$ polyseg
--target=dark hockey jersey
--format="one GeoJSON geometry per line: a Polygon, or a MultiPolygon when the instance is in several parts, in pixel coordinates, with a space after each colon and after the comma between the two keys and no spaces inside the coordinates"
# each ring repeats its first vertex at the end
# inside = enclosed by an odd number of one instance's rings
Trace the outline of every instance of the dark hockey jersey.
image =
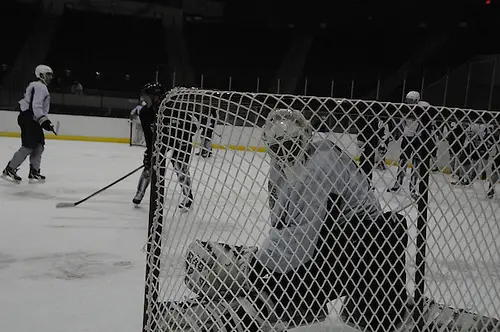
{"type": "Polygon", "coordinates": [[[164,142],[168,149],[178,149],[192,143],[192,139],[197,130],[197,121],[194,116],[194,112],[190,106],[186,104],[177,103],[173,101],[167,101],[164,108],[161,109],[164,115],[163,122],[163,126],[164,142]]]}
{"type": "Polygon", "coordinates": [[[140,111],[139,116],[145,139],[146,143],[146,153],[148,156],[152,156],[152,151],[154,139],[154,129],[156,121],[154,108],[152,107],[143,106],[140,111]]]}

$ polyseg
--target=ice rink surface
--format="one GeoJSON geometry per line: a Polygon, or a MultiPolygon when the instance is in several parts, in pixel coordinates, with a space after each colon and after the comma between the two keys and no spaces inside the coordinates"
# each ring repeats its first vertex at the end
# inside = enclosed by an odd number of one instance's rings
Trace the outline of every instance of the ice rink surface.
{"type": "MultiPolygon", "coordinates": [[[[27,184],[28,159],[18,173],[25,181],[19,185],[0,180],[0,330],[15,332],[46,331],[141,332],[144,284],[144,254],[142,248],[146,240],[148,212],[147,202],[140,208],[134,208],[131,201],[134,195],[138,176],[133,176],[77,208],[55,209],[55,203],[62,201],[75,202],[129,172],[142,163],[143,150],[123,144],[112,144],[48,140],[42,163],[42,173],[47,176],[46,184],[27,184]]],[[[0,138],[0,155],[5,164],[20,145],[20,139],[0,138]]]]}
{"type": "MultiPolygon", "coordinates": [[[[48,177],[45,184],[27,184],[28,160],[17,173],[26,181],[19,185],[0,180],[0,330],[14,332],[51,331],[60,332],[137,332],[141,331],[143,303],[145,256],[143,249],[147,237],[148,199],[144,200],[140,208],[135,208],[131,202],[136,190],[138,173],[76,208],[55,209],[57,202],[74,202],[101,188],[140,165],[144,149],[123,144],[54,141],[48,140],[41,170],[48,177]]],[[[486,183],[479,181],[469,188],[451,188],[447,174],[435,173],[431,180],[432,199],[429,205],[427,291],[435,298],[450,305],[468,308],[496,317],[500,315],[500,207],[498,197],[490,201],[485,198],[486,183]]],[[[179,215],[174,211],[179,199],[174,182],[167,186],[169,202],[167,208],[169,223],[164,231],[169,234],[164,242],[167,267],[163,270],[162,291],[165,300],[182,297],[182,263],[183,250],[190,239],[201,237],[243,244],[258,244],[264,237],[269,213],[264,205],[267,195],[263,186],[267,164],[262,154],[220,150],[209,160],[193,157],[193,186],[195,193],[195,208],[187,214],[179,215]],[[237,183],[224,186],[220,183],[237,183]]],[[[386,193],[385,189],[392,184],[396,168],[376,174],[376,191],[385,210],[400,208],[412,203],[406,190],[398,194],[386,193]]],[[[404,210],[410,222],[409,273],[414,272],[416,209],[414,205],[404,210]]],[[[20,139],[0,138],[1,168],[19,147],[20,139]]],[[[340,330],[342,325],[335,316],[338,307],[336,303],[330,321],[300,331],[340,330]]]]}

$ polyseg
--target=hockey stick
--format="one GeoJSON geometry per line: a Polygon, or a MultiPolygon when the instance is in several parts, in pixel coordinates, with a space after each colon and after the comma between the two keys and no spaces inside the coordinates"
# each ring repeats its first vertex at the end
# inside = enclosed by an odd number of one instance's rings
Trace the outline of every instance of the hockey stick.
{"type": "Polygon", "coordinates": [[[62,202],[56,204],[56,208],[58,208],[75,207],[91,198],[92,197],[100,193],[125,179],[144,167],[144,165],[141,165],[141,166],[135,169],[129,173],[110,184],[103,188],[97,191],[83,199],[74,203],[62,202]]]}
{"type": "Polygon", "coordinates": [[[57,121],[54,130],[51,131],[54,133],[57,137],[59,132],[60,127],[60,123],[61,122],[57,121]]]}

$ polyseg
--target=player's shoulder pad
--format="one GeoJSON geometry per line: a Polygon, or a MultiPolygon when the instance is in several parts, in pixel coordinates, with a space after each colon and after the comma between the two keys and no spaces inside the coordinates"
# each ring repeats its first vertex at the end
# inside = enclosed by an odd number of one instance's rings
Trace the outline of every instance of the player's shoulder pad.
{"type": "Polygon", "coordinates": [[[34,89],[36,94],[46,95],[50,94],[46,85],[40,81],[33,81],[29,84],[28,89],[29,90],[34,89]]]}

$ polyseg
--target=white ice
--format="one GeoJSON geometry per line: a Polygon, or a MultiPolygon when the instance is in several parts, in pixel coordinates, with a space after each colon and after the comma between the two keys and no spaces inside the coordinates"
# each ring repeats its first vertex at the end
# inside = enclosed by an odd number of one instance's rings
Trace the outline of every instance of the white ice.
{"type": "MultiPolygon", "coordinates": [[[[51,141],[47,142],[42,171],[48,178],[45,184],[32,185],[25,181],[19,185],[0,181],[0,331],[19,332],[46,331],[139,332],[142,324],[145,260],[143,249],[147,236],[148,198],[136,209],[130,202],[135,192],[138,173],[76,208],[56,209],[55,203],[77,201],[137,167],[142,160],[142,149],[121,144],[51,141]]],[[[191,166],[196,207],[187,214],[179,215],[175,207],[179,202],[179,190],[173,174],[169,174],[165,207],[167,217],[164,229],[162,279],[162,300],[179,299],[188,295],[182,284],[182,266],[184,250],[191,239],[200,238],[250,245],[260,243],[267,232],[267,219],[265,175],[267,164],[265,157],[260,153],[218,150],[213,158],[206,160],[194,156],[191,166]]],[[[485,199],[485,184],[478,181],[472,188],[451,188],[447,174],[434,174],[431,180],[432,198],[429,205],[426,288],[427,294],[450,305],[467,308],[495,317],[500,316],[500,249],[499,201],[485,199]]],[[[383,192],[392,183],[395,173],[394,168],[389,171],[376,173],[377,194],[386,210],[406,207],[411,201],[406,192],[395,194],[383,192]]],[[[404,211],[410,222],[409,273],[415,272],[416,205],[410,205],[404,211]]],[[[343,327],[336,317],[339,305],[335,302],[330,320],[300,331],[338,331],[343,327]]],[[[19,139],[0,138],[0,154],[6,163],[19,146],[19,139]]],[[[28,160],[18,173],[26,179],[28,160]]]]}

